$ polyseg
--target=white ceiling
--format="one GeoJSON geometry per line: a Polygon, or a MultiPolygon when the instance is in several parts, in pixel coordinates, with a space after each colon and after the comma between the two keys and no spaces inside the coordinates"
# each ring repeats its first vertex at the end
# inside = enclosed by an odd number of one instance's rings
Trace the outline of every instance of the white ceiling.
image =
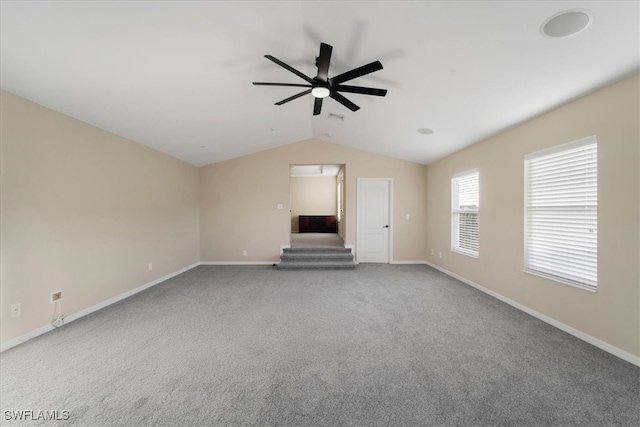
{"type": "Polygon", "coordinates": [[[595,1],[335,2],[253,2],[15,1],[2,1],[0,13],[0,87],[40,104],[200,166],[313,137],[421,163],[430,162],[640,69],[640,10],[638,2],[595,1]],[[313,77],[316,73],[314,63],[321,41],[334,46],[329,77],[379,59],[385,69],[348,83],[389,89],[386,98],[345,94],[362,109],[353,113],[331,99],[325,100],[321,116],[312,117],[312,95],[278,106],[272,104],[298,92],[298,88],[252,86],[253,81],[304,83],[300,78],[262,57],[268,53],[313,77]],[[594,21],[585,31],[568,38],[554,39],[541,35],[540,27],[546,18],[562,10],[584,8],[593,12],[594,21]],[[418,134],[417,128],[433,128],[433,135],[418,134]],[[344,121],[327,118],[329,112],[345,116],[344,121]]]}

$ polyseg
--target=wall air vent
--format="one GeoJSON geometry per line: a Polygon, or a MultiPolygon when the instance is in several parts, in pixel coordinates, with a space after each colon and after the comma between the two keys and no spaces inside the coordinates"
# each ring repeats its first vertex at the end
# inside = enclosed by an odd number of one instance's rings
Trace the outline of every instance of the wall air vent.
{"type": "Polygon", "coordinates": [[[331,119],[340,121],[344,121],[344,116],[342,115],[337,114],[333,113],[329,112],[331,113],[328,113],[328,118],[331,119]]]}

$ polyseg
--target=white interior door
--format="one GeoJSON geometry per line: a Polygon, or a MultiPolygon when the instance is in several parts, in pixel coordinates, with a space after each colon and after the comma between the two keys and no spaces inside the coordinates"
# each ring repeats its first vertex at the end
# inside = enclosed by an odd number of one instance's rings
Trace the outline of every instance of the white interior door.
{"type": "Polygon", "coordinates": [[[391,258],[390,252],[391,218],[390,212],[391,184],[391,179],[373,179],[359,178],[358,183],[358,202],[357,209],[358,213],[357,259],[359,263],[389,263],[391,258]]]}

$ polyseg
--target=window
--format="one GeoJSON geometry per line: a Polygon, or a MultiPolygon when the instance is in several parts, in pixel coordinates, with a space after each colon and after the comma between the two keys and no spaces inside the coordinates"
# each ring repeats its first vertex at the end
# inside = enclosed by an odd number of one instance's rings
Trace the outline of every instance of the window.
{"type": "Polygon", "coordinates": [[[525,156],[525,271],[537,274],[592,290],[597,289],[597,139],[593,136],[525,156]]]}
{"type": "Polygon", "coordinates": [[[452,179],[452,250],[469,256],[478,257],[479,251],[479,174],[477,170],[472,170],[455,175],[452,179]]]}

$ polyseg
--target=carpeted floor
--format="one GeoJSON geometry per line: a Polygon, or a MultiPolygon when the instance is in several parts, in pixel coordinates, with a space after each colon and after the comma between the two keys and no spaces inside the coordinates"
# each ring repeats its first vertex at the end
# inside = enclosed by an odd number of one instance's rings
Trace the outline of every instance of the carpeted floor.
{"type": "Polygon", "coordinates": [[[316,248],[339,247],[344,247],[344,242],[338,233],[291,233],[291,248],[305,248],[312,247],[316,248]]]}
{"type": "Polygon", "coordinates": [[[356,271],[279,271],[269,267],[201,266],[91,315],[0,354],[2,425],[156,426],[255,425],[261,426],[412,425],[439,426],[636,426],[640,421],[640,369],[504,304],[427,266],[360,265],[356,271]],[[69,410],[69,421],[28,423],[6,421],[6,410],[69,410]]]}

